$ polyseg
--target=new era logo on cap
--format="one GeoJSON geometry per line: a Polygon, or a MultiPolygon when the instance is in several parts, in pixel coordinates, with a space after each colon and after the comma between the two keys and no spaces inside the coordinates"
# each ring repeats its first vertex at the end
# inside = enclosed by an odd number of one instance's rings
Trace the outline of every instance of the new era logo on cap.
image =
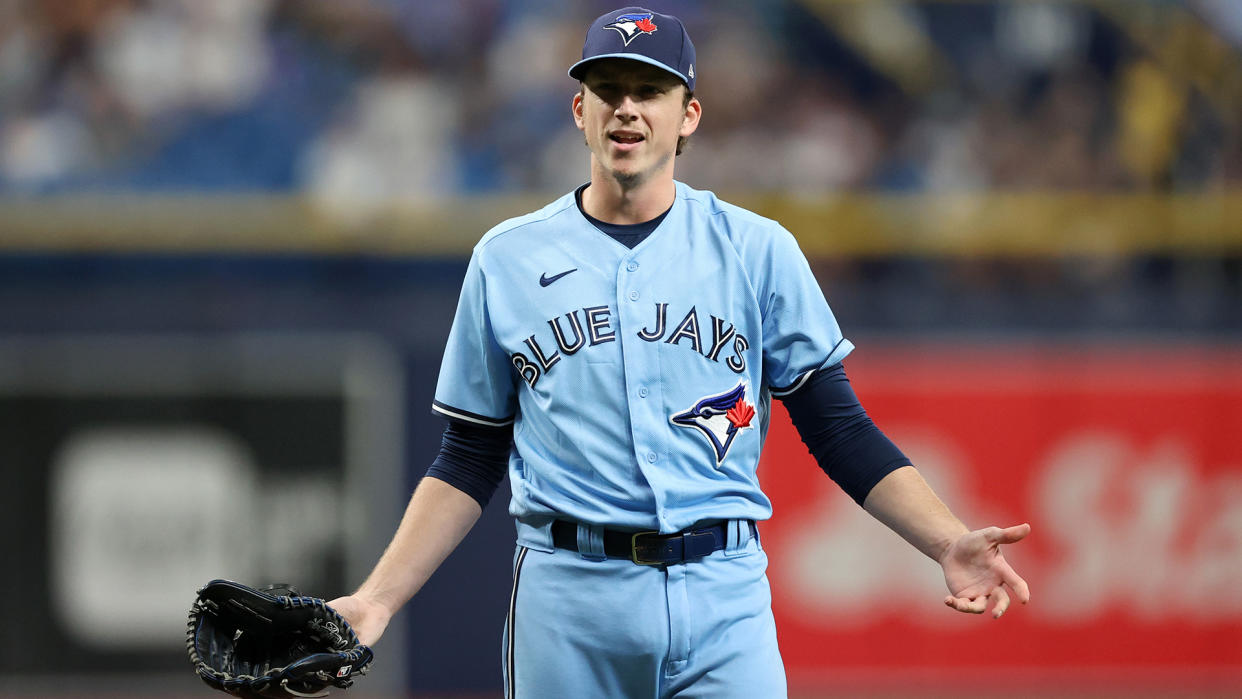
{"type": "Polygon", "coordinates": [[[628,7],[605,14],[596,19],[587,33],[582,52],[582,59],[569,69],[570,77],[581,80],[588,65],[593,61],[605,58],[624,58],[644,62],[671,72],[679,78],[693,91],[695,83],[695,49],[680,19],[673,16],[657,13],[638,7],[628,7]]]}

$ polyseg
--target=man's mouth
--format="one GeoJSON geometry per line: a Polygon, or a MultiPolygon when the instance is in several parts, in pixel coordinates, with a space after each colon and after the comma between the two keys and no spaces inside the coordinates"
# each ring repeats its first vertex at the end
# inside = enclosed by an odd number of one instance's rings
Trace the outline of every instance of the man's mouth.
{"type": "Polygon", "coordinates": [[[620,132],[613,132],[609,137],[612,141],[621,144],[635,144],[643,141],[645,139],[641,135],[632,133],[620,132]]]}

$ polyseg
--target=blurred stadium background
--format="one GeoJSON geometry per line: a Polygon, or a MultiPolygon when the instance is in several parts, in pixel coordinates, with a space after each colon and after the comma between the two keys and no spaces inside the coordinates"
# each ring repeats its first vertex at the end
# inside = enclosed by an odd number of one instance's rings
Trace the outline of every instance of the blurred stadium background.
{"type": "MultiPolygon", "coordinates": [[[[1035,534],[1008,555],[1033,585],[1033,603],[998,622],[943,611],[935,568],[865,517],[811,465],[781,414],[776,415],[761,471],[777,507],[764,529],[783,649],[794,696],[1236,696],[1242,693],[1242,147],[1242,3],[1232,0],[953,2],[792,0],[647,2],[684,18],[698,47],[705,120],[678,164],[678,178],[779,219],[800,239],[857,354],[847,363],[865,404],[970,523],[1032,521],[1035,534]]],[[[575,84],[565,76],[589,21],[613,5],[592,1],[0,0],[0,454],[5,552],[1,607],[12,631],[0,640],[0,697],[204,696],[183,655],[183,619],[196,586],[213,577],[293,582],[326,598],[356,586],[388,539],[410,490],[435,453],[442,424],[427,411],[469,248],[495,222],[532,209],[587,179],[587,154],[567,112],[575,84]]],[[[495,697],[513,539],[501,492],[472,536],[385,636],[375,671],[350,697],[495,697]]]]}

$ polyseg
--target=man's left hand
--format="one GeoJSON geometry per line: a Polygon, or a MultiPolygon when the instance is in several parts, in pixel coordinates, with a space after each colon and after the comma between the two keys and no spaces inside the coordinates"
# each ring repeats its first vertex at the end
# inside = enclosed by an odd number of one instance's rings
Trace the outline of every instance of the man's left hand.
{"type": "Polygon", "coordinates": [[[993,618],[1000,618],[1009,607],[1011,601],[1007,586],[1022,604],[1029,602],[1030,596],[1028,585],[1005,560],[1000,550],[1000,545],[1018,542],[1027,536],[1031,530],[1029,523],[1006,528],[992,527],[971,531],[963,535],[947,548],[940,561],[950,593],[944,600],[946,605],[962,612],[980,614],[991,606],[993,618]]]}

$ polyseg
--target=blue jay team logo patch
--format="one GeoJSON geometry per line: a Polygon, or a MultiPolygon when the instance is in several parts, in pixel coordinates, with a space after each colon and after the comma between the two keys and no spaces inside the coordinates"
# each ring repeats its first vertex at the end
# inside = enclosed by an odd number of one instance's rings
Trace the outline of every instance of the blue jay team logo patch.
{"type": "Polygon", "coordinates": [[[657,27],[653,20],[653,13],[631,13],[618,16],[614,21],[604,26],[605,29],[612,29],[620,33],[625,47],[635,38],[641,34],[650,34],[656,31],[657,27]]]}
{"type": "Polygon", "coordinates": [[[753,427],[751,423],[755,415],[754,405],[746,400],[746,384],[743,382],[727,392],[702,398],[690,409],[672,416],[670,420],[674,425],[696,429],[711,445],[715,452],[717,465],[722,463],[739,430],[753,427]]]}

